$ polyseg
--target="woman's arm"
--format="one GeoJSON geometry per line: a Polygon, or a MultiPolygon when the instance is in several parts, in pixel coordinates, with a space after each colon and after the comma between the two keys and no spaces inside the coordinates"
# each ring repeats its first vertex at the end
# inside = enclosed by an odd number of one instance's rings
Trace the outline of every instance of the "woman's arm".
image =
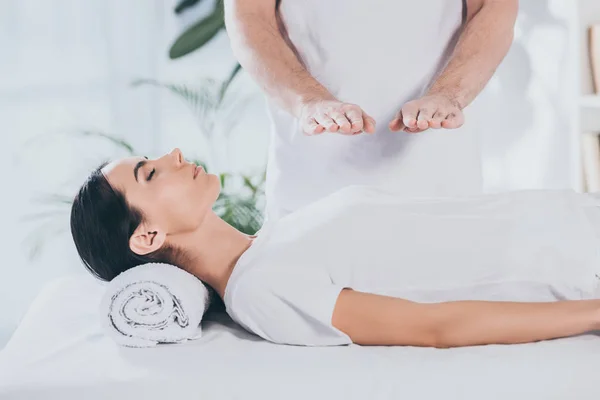
{"type": "Polygon", "coordinates": [[[532,342],[576,335],[600,329],[600,300],[589,300],[536,303],[461,301],[431,304],[416,303],[402,299],[359,292],[347,289],[341,292],[335,307],[332,322],[335,327],[349,336],[354,343],[364,345],[405,345],[443,348],[491,344],[512,344],[532,342]]]}

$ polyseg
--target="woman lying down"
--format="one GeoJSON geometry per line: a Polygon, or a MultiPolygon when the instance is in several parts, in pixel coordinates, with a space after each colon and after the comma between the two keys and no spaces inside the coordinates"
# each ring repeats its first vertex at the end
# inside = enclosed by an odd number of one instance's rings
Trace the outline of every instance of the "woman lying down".
{"type": "Polygon", "coordinates": [[[219,179],[188,163],[178,149],[158,159],[126,158],[101,167],[89,177],[74,200],[71,217],[71,229],[78,252],[88,269],[99,278],[108,281],[127,269],[152,261],[174,264],[209,284],[221,297],[231,317],[250,332],[275,343],[311,346],[354,344],[449,347],[488,344],[524,343],[581,334],[600,329],[600,240],[594,228],[600,229],[600,199],[568,191],[532,191],[443,199],[406,199],[380,189],[351,186],[276,221],[268,221],[256,237],[242,234],[215,215],[211,208],[220,191],[219,179]]]}

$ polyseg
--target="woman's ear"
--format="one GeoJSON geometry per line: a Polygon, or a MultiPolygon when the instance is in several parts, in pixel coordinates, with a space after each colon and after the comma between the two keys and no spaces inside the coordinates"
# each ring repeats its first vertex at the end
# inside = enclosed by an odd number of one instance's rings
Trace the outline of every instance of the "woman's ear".
{"type": "Polygon", "coordinates": [[[150,227],[142,223],[134,232],[129,241],[129,248],[135,253],[139,255],[145,255],[153,252],[161,248],[164,244],[166,239],[166,232],[156,227],[150,227]]]}

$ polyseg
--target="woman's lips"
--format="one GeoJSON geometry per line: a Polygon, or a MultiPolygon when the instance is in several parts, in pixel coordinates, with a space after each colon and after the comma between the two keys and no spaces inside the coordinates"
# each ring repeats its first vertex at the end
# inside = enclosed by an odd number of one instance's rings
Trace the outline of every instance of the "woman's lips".
{"type": "Polygon", "coordinates": [[[203,169],[201,166],[196,166],[194,170],[194,177],[193,175],[194,179],[195,179],[200,172],[204,170],[203,169]]]}

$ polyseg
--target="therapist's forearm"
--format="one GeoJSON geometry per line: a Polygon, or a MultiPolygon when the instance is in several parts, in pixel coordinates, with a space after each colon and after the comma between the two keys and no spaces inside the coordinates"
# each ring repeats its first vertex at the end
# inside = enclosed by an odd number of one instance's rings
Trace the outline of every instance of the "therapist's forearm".
{"type": "Polygon", "coordinates": [[[311,101],[322,100],[335,100],[330,92],[314,78],[310,74],[301,64],[295,53],[280,32],[276,15],[275,0],[226,0],[225,4],[227,28],[233,50],[240,63],[272,100],[296,117],[299,116],[303,105],[311,101]]]}
{"type": "Polygon", "coordinates": [[[472,102],[483,89],[508,51],[513,39],[513,32],[518,6],[518,0],[468,0],[468,4],[481,3],[480,7],[470,15],[451,58],[447,66],[431,86],[428,94],[442,94],[452,99],[462,109],[472,102]]]}

